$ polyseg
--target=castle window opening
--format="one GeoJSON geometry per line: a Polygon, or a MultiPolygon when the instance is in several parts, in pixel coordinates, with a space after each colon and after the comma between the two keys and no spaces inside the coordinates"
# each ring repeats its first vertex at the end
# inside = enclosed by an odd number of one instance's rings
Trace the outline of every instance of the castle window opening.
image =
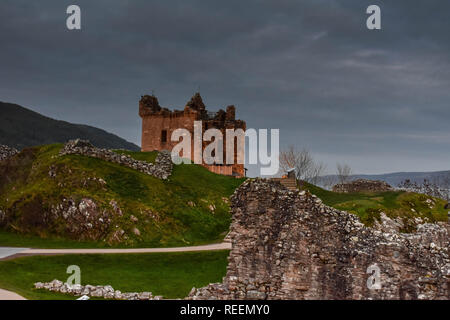
{"type": "Polygon", "coordinates": [[[161,135],[161,141],[162,143],[166,143],[167,141],[167,130],[162,130],[161,135]]]}

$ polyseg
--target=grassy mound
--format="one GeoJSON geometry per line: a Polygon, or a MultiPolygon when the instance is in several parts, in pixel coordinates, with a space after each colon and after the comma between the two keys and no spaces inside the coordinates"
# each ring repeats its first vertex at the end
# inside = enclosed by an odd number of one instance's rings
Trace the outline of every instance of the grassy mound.
{"type": "MultiPolygon", "coordinates": [[[[8,223],[0,233],[0,245],[11,245],[8,240],[14,241],[15,246],[42,246],[42,239],[48,239],[46,247],[127,246],[156,247],[200,244],[220,241],[227,232],[231,219],[229,211],[228,197],[244,180],[215,174],[198,165],[176,165],[168,181],[163,181],[129,168],[94,158],[75,155],[58,156],[62,144],[55,144],[26,149],[9,161],[0,164],[0,210],[7,213],[8,223]],[[49,226],[47,222],[51,217],[52,209],[68,200],[78,203],[85,198],[93,200],[99,211],[106,212],[118,211],[112,203],[117,203],[122,214],[113,216],[112,221],[101,242],[95,241],[90,244],[80,243],[78,238],[66,235],[64,221],[49,226]],[[115,244],[107,243],[112,233],[120,229],[125,232],[125,240],[115,244]],[[21,244],[22,235],[27,235],[21,244]]],[[[153,162],[156,156],[156,152],[143,153],[139,152],[120,151],[137,159],[153,162]]]]}
{"type": "Polygon", "coordinates": [[[426,195],[402,191],[390,191],[374,193],[338,193],[326,190],[308,183],[304,183],[303,188],[320,198],[326,205],[358,215],[363,223],[369,226],[373,225],[376,219],[380,219],[380,213],[383,212],[390,218],[395,218],[399,217],[403,220],[405,227],[404,232],[410,232],[414,230],[414,218],[420,218],[424,221],[433,222],[447,220],[447,210],[443,208],[447,202],[441,199],[434,198],[426,195]]]}
{"type": "Polygon", "coordinates": [[[198,288],[213,282],[220,282],[226,271],[228,251],[214,251],[212,252],[162,253],[142,254],[120,254],[86,255],[38,256],[20,258],[6,261],[0,261],[0,287],[17,293],[28,299],[66,299],[75,300],[74,296],[40,290],[32,289],[35,282],[47,282],[57,279],[65,282],[69,276],[66,272],[68,265],[79,265],[81,272],[81,284],[102,285],[112,285],[114,289],[124,292],[138,292],[149,291],[156,295],[161,295],[165,298],[185,298],[194,286],[198,288]]]}

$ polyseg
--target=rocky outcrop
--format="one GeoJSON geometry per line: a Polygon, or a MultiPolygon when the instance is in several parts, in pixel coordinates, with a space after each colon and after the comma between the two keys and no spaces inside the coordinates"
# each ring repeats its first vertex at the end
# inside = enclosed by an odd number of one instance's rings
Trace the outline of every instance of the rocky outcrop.
{"type": "Polygon", "coordinates": [[[231,197],[232,223],[229,236],[232,242],[227,273],[222,282],[191,291],[187,299],[449,299],[450,262],[449,257],[449,224],[422,224],[414,234],[389,233],[365,227],[357,216],[325,206],[320,199],[306,192],[291,192],[279,184],[268,180],[247,180],[231,197]]]}
{"type": "Polygon", "coordinates": [[[335,185],[332,190],[335,192],[345,193],[360,192],[381,192],[388,191],[392,190],[392,187],[384,181],[362,179],[358,179],[347,183],[343,183],[335,185]]]}
{"type": "Polygon", "coordinates": [[[160,179],[166,180],[171,174],[173,167],[173,165],[170,152],[164,151],[159,152],[154,164],[143,161],[136,160],[127,155],[119,154],[110,150],[97,148],[87,141],[78,139],[67,142],[61,150],[59,155],[65,155],[74,154],[92,157],[119,164],[131,168],[160,179]]]}
{"type": "Polygon", "coordinates": [[[84,198],[77,202],[72,199],[63,199],[58,205],[52,206],[50,210],[51,214],[47,215],[46,220],[48,224],[47,228],[53,231],[54,233],[68,236],[73,239],[82,240],[99,240],[105,238],[109,231],[112,219],[116,216],[116,213],[105,210],[101,210],[93,200],[88,198],[84,198]]]}
{"type": "Polygon", "coordinates": [[[107,286],[79,285],[75,285],[71,286],[58,280],[54,280],[47,283],[38,282],[33,285],[37,289],[45,289],[53,292],[57,292],[65,294],[70,294],[76,296],[84,296],[102,298],[106,299],[125,300],[160,300],[163,298],[160,296],[153,296],[151,292],[135,292],[123,293],[118,290],[114,290],[113,286],[105,285],[107,286]]]}
{"type": "Polygon", "coordinates": [[[0,145],[0,162],[5,160],[13,156],[19,152],[19,151],[13,148],[11,148],[5,145],[0,145]]]}
{"type": "Polygon", "coordinates": [[[94,241],[105,240],[108,244],[120,243],[127,239],[124,231],[111,224],[122,216],[112,207],[99,206],[92,198],[83,198],[76,200],[70,197],[62,197],[57,204],[46,203],[39,195],[31,200],[23,204],[21,199],[4,211],[0,208],[0,225],[24,234],[51,234],[57,236],[65,237],[79,241],[94,241]],[[20,211],[16,208],[20,207],[20,211]]]}

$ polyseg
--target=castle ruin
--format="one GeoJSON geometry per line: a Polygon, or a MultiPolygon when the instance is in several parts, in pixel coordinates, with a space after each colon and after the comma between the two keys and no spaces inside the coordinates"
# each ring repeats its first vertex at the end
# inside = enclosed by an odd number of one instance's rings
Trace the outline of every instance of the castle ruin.
{"type": "Polygon", "coordinates": [[[274,299],[289,300],[397,300],[401,299],[438,300],[450,300],[450,244],[449,240],[450,224],[443,222],[419,224],[415,233],[401,233],[395,230],[388,231],[365,226],[356,215],[325,206],[320,199],[306,191],[291,191],[275,181],[263,179],[247,179],[231,197],[232,221],[229,236],[232,246],[228,260],[227,272],[222,283],[215,283],[199,289],[193,288],[187,299],[196,300],[274,299]]]}
{"type": "MultiPolygon", "coordinates": [[[[186,105],[184,110],[170,110],[160,106],[157,98],[153,95],[148,95],[142,96],[139,105],[139,114],[142,119],[142,134],[141,149],[143,152],[148,151],[154,151],[171,150],[180,141],[171,141],[172,132],[179,128],[187,129],[194,137],[194,121],[202,121],[202,135],[207,130],[213,128],[220,130],[223,136],[223,142],[226,146],[226,129],[239,129],[246,130],[246,124],[244,121],[235,119],[235,106],[231,105],[227,107],[225,111],[221,109],[217,112],[211,112],[207,111],[200,94],[196,93],[186,105]]],[[[216,164],[210,165],[203,163],[202,165],[211,171],[220,174],[238,177],[245,176],[244,164],[237,164],[237,142],[234,145],[235,150],[234,155],[235,160],[233,164],[225,164],[226,152],[224,147],[224,155],[223,164],[216,164]]],[[[203,141],[202,152],[208,143],[203,141]]],[[[194,142],[192,137],[192,147],[194,142]]]]}

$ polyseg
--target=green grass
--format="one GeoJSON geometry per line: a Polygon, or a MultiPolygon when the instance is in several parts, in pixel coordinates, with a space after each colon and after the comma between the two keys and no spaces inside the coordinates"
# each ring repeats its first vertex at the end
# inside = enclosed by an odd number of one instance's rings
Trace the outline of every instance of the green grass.
{"type": "Polygon", "coordinates": [[[149,152],[137,152],[125,150],[113,150],[117,153],[127,155],[135,159],[136,160],[144,161],[152,163],[154,163],[156,158],[158,154],[159,153],[155,151],[149,152]]]}
{"type": "MultiPolygon", "coordinates": [[[[7,227],[0,232],[0,245],[36,247],[99,247],[108,246],[131,247],[164,247],[196,245],[221,241],[228,230],[231,218],[227,199],[244,180],[215,174],[200,166],[183,164],[175,167],[168,181],[163,181],[126,167],[94,158],[75,155],[57,156],[62,144],[55,144],[26,149],[19,154],[12,165],[0,164],[0,209],[14,215],[7,227]],[[93,199],[101,211],[112,212],[111,200],[116,201],[123,212],[123,216],[113,215],[110,230],[102,239],[81,239],[75,236],[66,234],[63,222],[57,221],[43,226],[42,218],[64,199],[72,199],[78,202],[83,198],[93,199]],[[120,244],[109,241],[116,225],[125,231],[128,239],[120,244]],[[56,172],[56,177],[49,177],[50,167],[56,172]],[[135,235],[132,230],[137,227],[141,235],[135,235]],[[138,222],[131,222],[131,216],[138,218],[138,222]],[[107,185],[102,185],[97,179],[103,179],[107,185]],[[24,234],[33,236],[22,237],[24,234]]],[[[130,152],[120,151],[138,159],[153,162],[157,152],[130,152]]]]}
{"type": "Polygon", "coordinates": [[[72,296],[55,293],[44,290],[37,290],[32,287],[35,282],[47,282],[57,279],[65,282],[69,276],[66,272],[68,265],[78,265],[81,270],[81,281],[83,285],[89,284],[94,285],[111,285],[115,289],[124,292],[136,292],[149,291],[156,295],[161,295],[165,298],[184,298],[193,287],[202,287],[213,282],[221,282],[222,278],[226,274],[227,258],[230,251],[211,251],[209,252],[166,253],[138,254],[72,255],[50,256],[34,256],[5,261],[0,261],[0,287],[17,293],[28,299],[76,299],[72,296]]]}
{"type": "Polygon", "coordinates": [[[392,191],[373,193],[338,193],[326,190],[310,184],[306,183],[302,187],[322,199],[326,205],[358,215],[363,223],[370,226],[380,217],[380,213],[383,212],[388,216],[392,218],[400,217],[404,219],[405,227],[402,231],[409,232],[414,229],[411,223],[413,218],[427,218],[430,222],[443,221],[447,221],[447,212],[444,208],[446,201],[421,194],[402,191],[392,191]],[[436,203],[431,209],[427,203],[427,199],[431,199],[436,203]]]}
{"type": "Polygon", "coordinates": [[[106,247],[103,243],[84,241],[73,241],[63,238],[54,237],[46,238],[42,238],[38,236],[32,235],[28,235],[15,233],[10,231],[0,230],[0,246],[9,247],[16,247],[39,248],[85,248],[106,247]]]}

